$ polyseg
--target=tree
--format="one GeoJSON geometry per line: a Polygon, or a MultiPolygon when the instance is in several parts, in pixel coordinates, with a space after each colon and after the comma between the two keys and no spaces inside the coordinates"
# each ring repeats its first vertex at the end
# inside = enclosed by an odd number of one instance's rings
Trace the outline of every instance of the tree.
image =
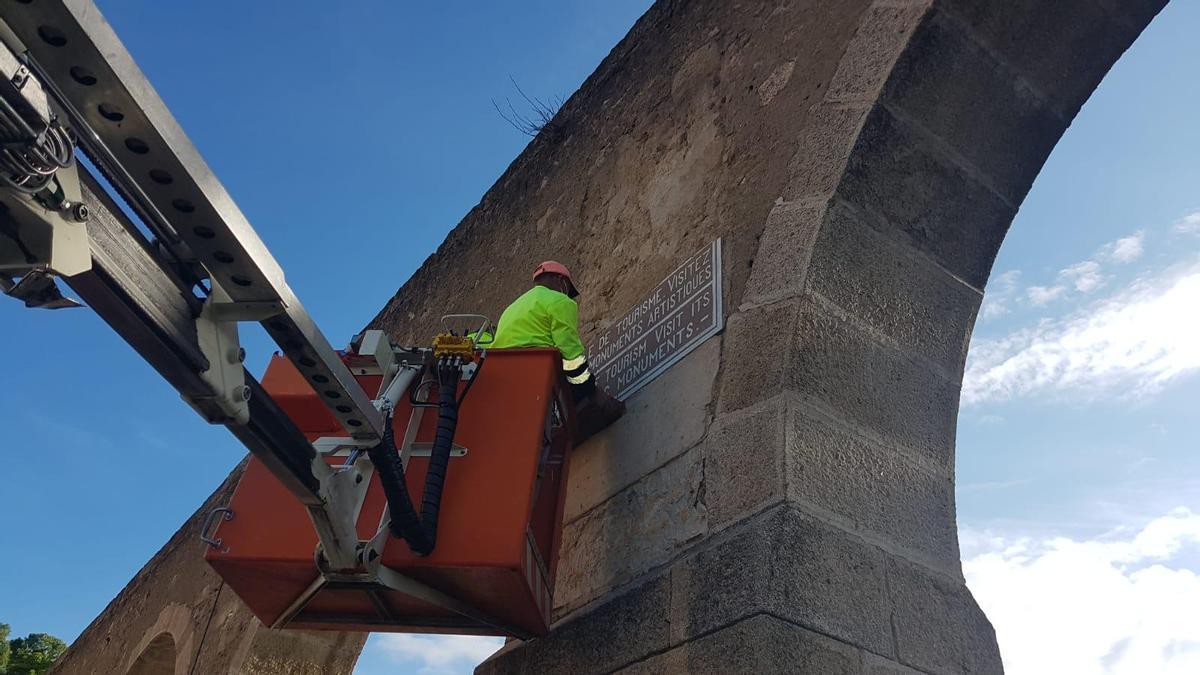
{"type": "Polygon", "coordinates": [[[25,638],[18,638],[10,642],[11,653],[7,671],[8,675],[40,675],[45,674],[55,660],[66,650],[67,645],[61,640],[51,635],[40,633],[31,633],[25,638]]]}
{"type": "Polygon", "coordinates": [[[10,626],[7,624],[0,623],[0,675],[7,673],[7,667],[9,662],[10,650],[9,642],[8,638],[10,633],[10,626]]]}

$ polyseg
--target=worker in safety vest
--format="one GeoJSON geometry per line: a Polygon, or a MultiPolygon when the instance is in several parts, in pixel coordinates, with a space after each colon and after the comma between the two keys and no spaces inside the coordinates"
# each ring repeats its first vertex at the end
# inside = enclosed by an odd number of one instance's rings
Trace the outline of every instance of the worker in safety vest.
{"type": "Polygon", "coordinates": [[[534,286],[507,307],[499,319],[493,341],[488,348],[555,347],[561,352],[563,368],[579,413],[579,443],[618,419],[624,412],[624,404],[597,387],[586,358],[586,351],[579,334],[578,323],[578,306],[574,298],[579,295],[569,271],[562,263],[546,261],[537,266],[533,274],[534,286]]]}

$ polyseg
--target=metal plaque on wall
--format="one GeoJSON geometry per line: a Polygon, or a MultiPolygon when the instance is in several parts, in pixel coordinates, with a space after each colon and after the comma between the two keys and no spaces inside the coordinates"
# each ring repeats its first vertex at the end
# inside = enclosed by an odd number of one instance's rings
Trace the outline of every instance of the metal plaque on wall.
{"type": "Polygon", "coordinates": [[[717,239],[682,264],[651,291],[647,297],[591,342],[589,363],[598,385],[623,401],[723,328],[721,266],[721,240],[717,239]]]}

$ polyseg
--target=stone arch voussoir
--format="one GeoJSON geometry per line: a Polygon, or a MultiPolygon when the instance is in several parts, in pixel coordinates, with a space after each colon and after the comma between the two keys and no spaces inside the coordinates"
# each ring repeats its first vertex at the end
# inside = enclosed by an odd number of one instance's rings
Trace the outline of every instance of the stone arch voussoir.
{"type": "Polygon", "coordinates": [[[126,656],[126,662],[121,672],[130,675],[180,675],[188,671],[190,657],[194,646],[193,609],[178,603],[170,603],[162,607],[154,624],[145,630],[135,648],[126,656]]]}

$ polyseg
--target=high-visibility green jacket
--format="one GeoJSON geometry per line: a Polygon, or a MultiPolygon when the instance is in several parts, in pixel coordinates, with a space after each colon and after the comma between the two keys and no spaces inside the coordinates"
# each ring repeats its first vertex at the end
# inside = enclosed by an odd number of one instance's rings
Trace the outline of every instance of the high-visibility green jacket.
{"type": "Polygon", "coordinates": [[[565,294],[540,285],[533,287],[518,298],[504,310],[498,322],[493,342],[486,347],[492,348],[539,347],[555,347],[560,351],[563,361],[563,368],[576,399],[586,397],[594,391],[595,385],[586,360],[586,351],[578,332],[578,304],[565,294]]]}

